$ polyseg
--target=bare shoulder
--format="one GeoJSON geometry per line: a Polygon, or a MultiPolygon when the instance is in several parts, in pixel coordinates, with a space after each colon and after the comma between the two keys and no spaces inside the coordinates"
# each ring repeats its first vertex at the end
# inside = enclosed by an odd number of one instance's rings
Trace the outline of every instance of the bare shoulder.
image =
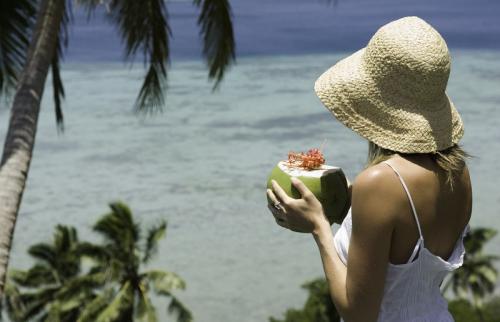
{"type": "Polygon", "coordinates": [[[470,220],[470,218],[472,211],[473,194],[472,193],[472,185],[469,170],[467,166],[468,165],[465,165],[462,171],[460,179],[461,182],[464,190],[464,198],[466,202],[468,211],[468,220],[470,220]]]}
{"type": "Polygon", "coordinates": [[[381,163],[370,167],[361,172],[355,179],[352,185],[352,205],[353,221],[355,216],[368,216],[371,218],[361,218],[362,220],[394,222],[402,203],[406,201],[401,194],[401,185],[395,173],[389,166],[381,163]]]}
{"type": "Polygon", "coordinates": [[[467,188],[471,190],[472,189],[471,184],[471,180],[469,170],[467,165],[466,165],[463,167],[461,179],[463,183],[464,183],[467,188]]]}
{"type": "Polygon", "coordinates": [[[381,163],[378,164],[363,170],[362,172],[358,174],[353,183],[355,185],[359,188],[373,188],[378,186],[387,184],[389,180],[387,180],[389,176],[388,175],[393,171],[389,167],[381,163]]]}

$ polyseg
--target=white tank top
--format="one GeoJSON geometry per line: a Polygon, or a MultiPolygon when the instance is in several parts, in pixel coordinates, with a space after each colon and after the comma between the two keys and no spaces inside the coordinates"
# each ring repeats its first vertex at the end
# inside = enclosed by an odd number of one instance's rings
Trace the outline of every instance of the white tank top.
{"type": "MultiPolygon", "coordinates": [[[[403,179],[397,170],[387,162],[383,161],[395,171],[409,199],[419,232],[420,237],[414,248],[413,252],[407,263],[396,265],[388,262],[388,265],[382,302],[378,318],[378,322],[454,322],[453,318],[449,312],[447,302],[440,293],[440,285],[447,274],[462,265],[465,252],[463,238],[470,229],[468,224],[458,239],[450,257],[446,260],[430,252],[425,246],[421,228],[411,195],[403,179]]],[[[334,244],[338,254],[343,263],[347,263],[349,243],[352,229],[351,208],[334,237],[334,244]]]]}

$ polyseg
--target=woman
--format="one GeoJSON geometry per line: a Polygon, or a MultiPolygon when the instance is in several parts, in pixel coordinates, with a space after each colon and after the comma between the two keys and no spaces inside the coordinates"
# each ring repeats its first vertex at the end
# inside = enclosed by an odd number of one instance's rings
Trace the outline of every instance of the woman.
{"type": "Polygon", "coordinates": [[[302,199],[291,199],[275,181],[272,190],[268,189],[269,207],[278,224],[293,231],[312,233],[319,249],[332,300],[344,321],[349,322],[444,322],[453,321],[439,287],[447,273],[462,266],[464,253],[463,238],[467,231],[472,209],[472,195],[470,179],[465,160],[467,155],[457,144],[463,134],[462,120],[445,92],[450,70],[450,58],[446,44],[437,31],[419,17],[405,17],[379,28],[367,46],[328,69],[315,83],[315,91],[322,102],[342,123],[369,141],[369,160],[367,168],[357,176],[351,187],[351,208],[338,231],[333,235],[330,224],[322,212],[321,204],[300,180],[293,180],[294,185],[302,195],[302,199]]]}

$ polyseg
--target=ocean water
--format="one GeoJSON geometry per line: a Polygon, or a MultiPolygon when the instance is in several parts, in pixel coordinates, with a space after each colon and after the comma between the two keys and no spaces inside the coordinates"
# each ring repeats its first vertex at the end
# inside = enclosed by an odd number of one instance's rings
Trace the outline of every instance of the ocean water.
{"type": "MultiPolygon", "coordinates": [[[[351,51],[364,46],[377,29],[388,22],[406,16],[419,16],[436,28],[443,36],[451,48],[479,48],[500,49],[500,25],[497,20],[500,13],[500,2],[496,0],[374,0],[251,0],[231,0],[237,57],[261,55],[296,55],[316,53],[329,53],[341,50],[351,51]]],[[[115,61],[122,59],[122,47],[117,31],[105,16],[103,6],[89,22],[85,12],[76,4],[74,19],[70,29],[69,49],[66,58],[76,62],[115,61]]],[[[171,55],[175,60],[199,58],[202,51],[197,21],[199,12],[190,0],[168,0],[167,5],[172,33],[171,42],[171,55]]]]}
{"type": "MultiPolygon", "coordinates": [[[[253,322],[266,321],[269,316],[279,317],[288,308],[302,306],[307,294],[299,287],[303,282],[323,275],[319,254],[311,236],[286,231],[277,226],[266,208],[265,183],[269,170],[291,150],[303,150],[321,145],[325,141],[324,150],[327,162],[342,167],[351,180],[362,168],[367,154],[367,144],[362,138],[336,121],[313,94],[313,83],[316,78],[345,53],[326,55],[270,56],[240,58],[227,75],[220,90],[212,92],[203,63],[197,61],[174,63],[170,72],[166,107],[163,113],[152,117],[138,117],[132,113],[132,104],[140,86],[143,69],[126,69],[122,64],[92,63],[64,64],[63,76],[66,84],[67,98],[64,104],[66,132],[62,135],[57,135],[49,84],[43,102],[33,160],[14,238],[11,267],[26,268],[31,263],[25,251],[31,244],[51,238],[54,226],[59,223],[77,226],[82,239],[96,240],[90,226],[98,217],[108,211],[108,203],[117,199],[127,202],[138,219],[147,226],[162,218],[168,219],[168,230],[157,257],[149,266],[177,272],[187,281],[187,289],[176,293],[193,312],[197,321],[208,322],[231,321],[253,322]]],[[[500,149],[500,91],[500,52],[483,50],[452,50],[453,64],[448,90],[465,122],[464,148],[476,157],[469,161],[474,193],[473,225],[500,228],[500,193],[498,189],[500,149]]],[[[9,112],[3,108],[0,112],[0,141],[4,141],[9,112]]],[[[496,238],[486,250],[500,254],[500,238],[496,238]]]]}

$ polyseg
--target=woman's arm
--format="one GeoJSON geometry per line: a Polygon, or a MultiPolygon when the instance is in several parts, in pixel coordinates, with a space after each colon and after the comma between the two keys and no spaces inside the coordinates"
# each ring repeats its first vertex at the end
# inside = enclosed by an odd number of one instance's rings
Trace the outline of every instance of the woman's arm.
{"type": "Polygon", "coordinates": [[[334,247],[332,230],[330,224],[325,220],[320,203],[300,180],[293,180],[294,185],[301,193],[302,199],[297,200],[289,198],[278,185],[273,185],[273,189],[281,202],[285,199],[284,208],[284,218],[286,218],[286,227],[292,230],[306,232],[310,228],[319,249],[326,278],[328,282],[333,303],[346,322],[371,322],[377,320],[383,293],[393,227],[393,214],[396,208],[393,203],[384,202],[388,199],[391,200],[390,191],[387,191],[380,168],[367,169],[356,178],[352,192],[352,212],[353,228],[349,247],[347,268],[341,261],[334,247]]]}
{"type": "Polygon", "coordinates": [[[312,233],[318,246],[333,302],[346,322],[365,322],[376,321],[379,313],[382,298],[393,228],[394,227],[392,214],[396,208],[393,203],[387,202],[390,198],[384,184],[384,177],[380,169],[370,169],[361,173],[356,179],[352,189],[352,230],[347,262],[347,268],[341,261],[334,247],[332,229],[321,224],[319,229],[312,233]]]}

